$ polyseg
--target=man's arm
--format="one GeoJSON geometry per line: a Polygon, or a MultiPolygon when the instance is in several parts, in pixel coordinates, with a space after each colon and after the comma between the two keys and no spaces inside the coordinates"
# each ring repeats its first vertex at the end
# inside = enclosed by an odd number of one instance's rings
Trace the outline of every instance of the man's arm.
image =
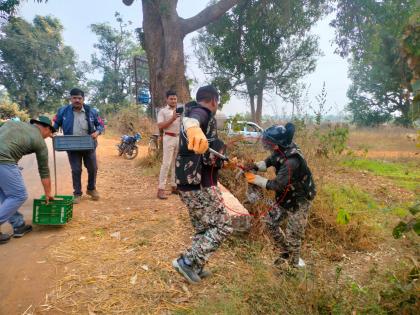
{"type": "Polygon", "coordinates": [[[266,186],[267,189],[276,191],[277,192],[283,192],[284,190],[290,183],[291,178],[294,172],[298,169],[299,165],[299,160],[293,157],[286,160],[279,170],[274,180],[268,180],[266,186]]]}
{"type": "Polygon", "coordinates": [[[60,109],[58,109],[57,113],[54,117],[53,119],[54,125],[53,125],[56,130],[58,130],[62,125],[63,115],[63,111],[61,107],[60,109]]]}
{"type": "Polygon", "coordinates": [[[92,138],[96,139],[98,135],[99,135],[103,132],[104,128],[104,127],[101,123],[99,119],[99,116],[97,112],[95,111],[92,112],[94,119],[94,121],[93,122],[96,130],[92,135],[91,134],[92,138]]]}
{"type": "Polygon", "coordinates": [[[203,130],[204,126],[208,124],[209,115],[204,109],[198,108],[193,108],[190,113],[189,117],[183,117],[183,126],[186,132],[188,143],[188,149],[193,151],[197,154],[202,154],[206,152],[209,147],[208,140],[205,135],[203,130]]]}
{"type": "Polygon", "coordinates": [[[49,168],[48,163],[48,149],[44,140],[41,140],[44,142],[39,145],[39,146],[37,150],[35,151],[37,160],[38,168],[45,194],[47,202],[52,199],[53,199],[51,193],[51,184],[49,168]]]}
{"type": "Polygon", "coordinates": [[[48,176],[48,178],[41,178],[42,185],[43,185],[44,191],[46,198],[47,203],[48,201],[53,199],[53,197],[51,193],[51,180],[48,176]]]}

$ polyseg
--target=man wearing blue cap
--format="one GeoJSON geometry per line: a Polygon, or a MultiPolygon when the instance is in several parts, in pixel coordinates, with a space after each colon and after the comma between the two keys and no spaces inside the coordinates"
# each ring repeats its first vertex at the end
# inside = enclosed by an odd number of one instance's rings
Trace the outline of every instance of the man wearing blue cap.
{"type": "Polygon", "coordinates": [[[301,243],[304,236],[306,226],[311,202],[314,198],[316,193],[315,185],[309,168],[303,155],[297,145],[292,141],[293,139],[295,128],[293,124],[289,123],[284,126],[272,126],[264,131],[262,140],[265,148],[273,153],[265,160],[246,166],[247,171],[255,171],[264,172],[270,167],[274,167],[276,172],[276,176],[273,180],[257,175],[252,172],[245,173],[248,183],[266,189],[275,191],[276,195],[276,203],[267,214],[265,219],[268,230],[274,241],[275,246],[279,252],[279,256],[276,260],[274,264],[280,267],[304,267],[304,262],[300,257],[300,253],[301,243]],[[280,227],[280,225],[286,219],[288,220],[285,232],[280,227]]]}

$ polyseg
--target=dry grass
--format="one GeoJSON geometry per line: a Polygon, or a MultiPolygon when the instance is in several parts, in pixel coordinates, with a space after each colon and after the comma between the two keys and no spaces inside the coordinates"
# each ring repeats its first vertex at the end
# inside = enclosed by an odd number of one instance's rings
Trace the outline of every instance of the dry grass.
{"type": "Polygon", "coordinates": [[[366,149],[374,151],[400,151],[398,152],[416,151],[416,142],[406,135],[416,135],[416,130],[401,127],[391,126],[382,126],[384,127],[372,128],[352,128],[351,132],[351,136],[348,143],[350,148],[354,150],[361,150],[366,149]]]}
{"type": "Polygon", "coordinates": [[[139,111],[136,107],[132,108],[131,107],[122,110],[118,113],[110,118],[108,123],[108,127],[113,131],[117,133],[126,134],[133,134],[136,132],[140,132],[143,139],[148,139],[149,136],[153,134],[158,133],[158,130],[155,122],[148,117],[143,113],[139,112],[139,111]]]}
{"type": "MultiPolygon", "coordinates": [[[[49,294],[43,306],[36,310],[41,313],[92,314],[307,314],[397,314],[402,309],[408,314],[414,314],[418,282],[408,281],[408,273],[417,263],[404,258],[413,252],[411,236],[397,242],[389,237],[384,241],[372,227],[364,214],[355,214],[348,225],[339,225],[336,221],[337,209],[323,188],[327,185],[343,185],[336,170],[340,157],[318,158],[310,148],[310,138],[302,139],[304,153],[309,152],[309,163],[314,173],[319,193],[314,202],[302,253],[307,260],[308,266],[305,271],[281,275],[272,265],[275,254],[259,220],[254,220],[254,227],[250,235],[229,239],[212,258],[209,266],[214,275],[198,286],[187,285],[171,266],[171,260],[190,244],[192,231],[186,209],[177,198],[156,202],[150,191],[156,181],[156,174],[145,174],[141,169],[154,170],[159,163],[154,157],[143,156],[135,167],[128,167],[119,160],[107,172],[114,183],[107,193],[112,194],[117,184],[122,191],[113,200],[115,207],[106,212],[88,209],[67,227],[67,233],[56,247],[51,250],[51,259],[64,274],[53,291],[49,294]],[[121,173],[121,164],[127,168],[121,173]]],[[[235,141],[230,148],[230,156],[237,156],[243,161],[264,159],[267,154],[258,144],[247,145],[235,141]]],[[[235,171],[223,171],[221,180],[241,201],[245,201],[246,184],[243,178],[236,178],[235,171]]],[[[244,204],[252,214],[261,214],[268,210],[265,204],[244,204]]],[[[345,173],[346,180],[359,184],[356,173],[345,173]]],[[[372,183],[372,177],[366,176],[365,183],[372,183]]],[[[387,221],[391,215],[383,216],[387,221]]],[[[374,212],[371,216],[382,215],[374,212]]]]}
{"type": "Polygon", "coordinates": [[[180,281],[171,281],[177,278],[171,268],[170,262],[174,255],[174,248],[179,248],[183,245],[179,240],[163,237],[162,231],[168,230],[178,235],[185,227],[178,222],[146,210],[141,217],[136,211],[103,216],[97,219],[94,225],[91,220],[78,222],[72,229],[77,229],[78,233],[69,234],[65,242],[66,246],[57,246],[51,253],[52,259],[59,265],[64,267],[65,276],[59,282],[55,290],[49,294],[46,301],[40,311],[62,312],[80,314],[88,311],[92,314],[131,314],[140,312],[160,313],[173,307],[177,300],[181,302],[188,292],[180,281]],[[147,220],[142,218],[147,215],[147,220]]]}

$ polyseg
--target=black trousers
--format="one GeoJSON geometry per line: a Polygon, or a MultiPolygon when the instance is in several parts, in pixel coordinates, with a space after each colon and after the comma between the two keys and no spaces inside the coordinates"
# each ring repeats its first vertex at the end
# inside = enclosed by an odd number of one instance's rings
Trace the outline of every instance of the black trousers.
{"type": "Polygon", "coordinates": [[[78,196],[82,195],[82,185],[81,181],[82,167],[82,161],[88,172],[88,182],[87,189],[92,190],[96,189],[97,165],[96,154],[96,150],[89,150],[87,151],[67,151],[68,156],[71,167],[72,173],[72,177],[73,187],[74,191],[73,194],[78,196]]]}

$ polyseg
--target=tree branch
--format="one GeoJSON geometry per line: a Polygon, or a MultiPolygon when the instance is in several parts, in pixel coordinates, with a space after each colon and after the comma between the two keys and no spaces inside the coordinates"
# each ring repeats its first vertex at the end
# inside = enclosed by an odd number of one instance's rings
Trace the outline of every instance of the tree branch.
{"type": "Polygon", "coordinates": [[[238,3],[241,0],[221,0],[216,3],[205,8],[199,13],[193,17],[186,19],[180,18],[183,33],[186,35],[199,29],[218,19],[226,12],[238,3]]]}

